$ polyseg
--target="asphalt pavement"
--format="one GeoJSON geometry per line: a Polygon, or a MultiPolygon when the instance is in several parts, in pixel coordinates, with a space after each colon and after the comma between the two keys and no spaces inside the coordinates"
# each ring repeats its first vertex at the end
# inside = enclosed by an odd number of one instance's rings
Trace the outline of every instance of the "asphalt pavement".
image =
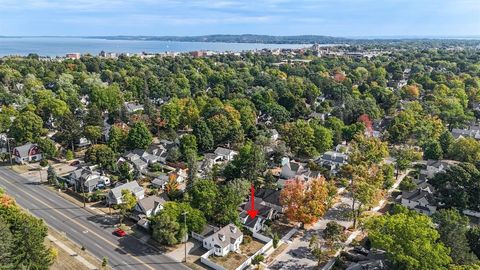
{"type": "Polygon", "coordinates": [[[59,232],[64,232],[69,239],[81,246],[85,247],[88,251],[101,260],[104,256],[108,258],[109,264],[113,269],[161,269],[184,270],[190,269],[180,263],[175,261],[156,248],[143,243],[132,235],[120,238],[112,234],[114,222],[110,217],[95,215],[61,197],[52,190],[40,184],[37,179],[28,179],[14,172],[7,167],[0,167],[0,187],[4,188],[7,194],[15,199],[18,204],[34,215],[44,220],[47,225],[59,232]]]}

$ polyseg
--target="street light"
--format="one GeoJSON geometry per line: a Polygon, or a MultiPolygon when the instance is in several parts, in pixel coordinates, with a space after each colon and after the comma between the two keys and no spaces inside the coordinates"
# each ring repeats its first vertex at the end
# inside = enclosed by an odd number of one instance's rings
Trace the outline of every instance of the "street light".
{"type": "Polygon", "coordinates": [[[188,229],[186,223],[186,217],[188,213],[189,212],[184,211],[182,214],[184,217],[184,224],[186,233],[185,237],[184,254],[184,261],[186,264],[187,260],[187,245],[188,233],[188,229]]]}

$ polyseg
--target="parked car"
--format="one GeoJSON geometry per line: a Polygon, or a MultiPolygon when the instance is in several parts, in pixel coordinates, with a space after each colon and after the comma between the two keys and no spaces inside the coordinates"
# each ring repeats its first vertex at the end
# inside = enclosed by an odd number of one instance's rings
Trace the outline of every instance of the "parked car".
{"type": "Polygon", "coordinates": [[[126,232],[123,230],[119,228],[118,228],[114,230],[113,233],[115,235],[119,237],[123,237],[126,236],[126,232]]]}

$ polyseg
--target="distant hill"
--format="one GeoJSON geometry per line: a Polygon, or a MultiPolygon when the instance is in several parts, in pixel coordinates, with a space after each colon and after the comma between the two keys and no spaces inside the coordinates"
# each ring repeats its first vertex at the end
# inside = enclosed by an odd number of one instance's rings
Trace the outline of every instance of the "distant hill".
{"type": "Polygon", "coordinates": [[[314,35],[284,36],[255,35],[249,34],[242,35],[215,35],[193,36],[91,36],[87,38],[92,38],[112,40],[141,40],[164,41],[194,42],[213,42],[236,43],[253,43],[276,44],[335,44],[348,42],[349,39],[337,37],[314,35]]]}

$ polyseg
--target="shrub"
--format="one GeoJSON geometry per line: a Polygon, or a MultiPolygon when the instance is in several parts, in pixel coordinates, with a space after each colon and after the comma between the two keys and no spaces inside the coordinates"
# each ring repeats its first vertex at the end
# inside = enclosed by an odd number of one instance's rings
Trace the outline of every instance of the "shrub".
{"type": "Polygon", "coordinates": [[[154,163],[150,165],[150,170],[153,172],[159,172],[163,170],[163,166],[161,164],[157,163],[154,163]]]}
{"type": "Polygon", "coordinates": [[[102,267],[106,267],[108,264],[108,258],[107,257],[103,257],[102,263],[102,267]]]}
{"type": "Polygon", "coordinates": [[[242,243],[244,244],[248,244],[252,242],[253,239],[252,238],[250,235],[244,235],[242,243]]]}
{"type": "Polygon", "coordinates": [[[407,176],[402,180],[402,181],[399,186],[399,189],[403,191],[410,191],[414,189],[415,189],[416,185],[413,181],[411,177],[407,176]]]}
{"type": "Polygon", "coordinates": [[[254,265],[257,265],[264,260],[264,256],[260,254],[256,255],[252,260],[252,264],[254,265]]]}
{"type": "Polygon", "coordinates": [[[278,246],[278,242],[279,244],[280,239],[277,233],[274,233],[273,238],[273,247],[276,249],[278,246]]]}
{"type": "Polygon", "coordinates": [[[46,159],[42,159],[39,164],[40,164],[40,166],[44,167],[48,166],[48,161],[46,159]]]}
{"type": "Polygon", "coordinates": [[[73,151],[69,150],[68,149],[65,155],[66,160],[69,161],[75,158],[74,155],[73,151]]]}

